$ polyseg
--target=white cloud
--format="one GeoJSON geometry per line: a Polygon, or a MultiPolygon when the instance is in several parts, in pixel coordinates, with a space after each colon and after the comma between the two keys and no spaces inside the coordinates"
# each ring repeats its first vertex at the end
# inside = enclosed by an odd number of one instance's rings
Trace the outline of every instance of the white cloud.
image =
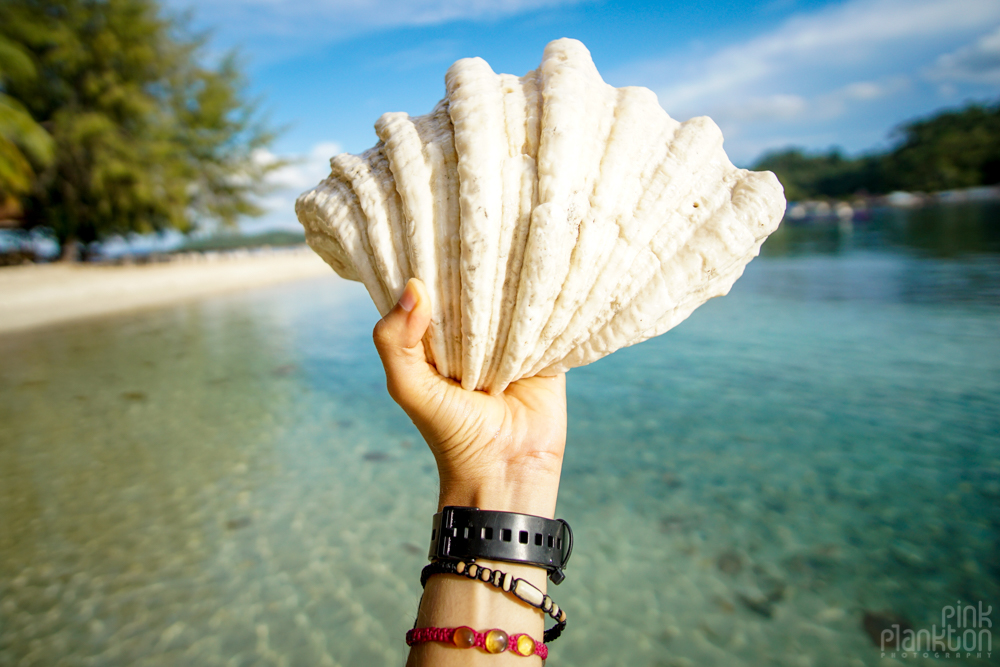
{"type": "Polygon", "coordinates": [[[279,52],[300,51],[317,43],[326,43],[376,30],[400,27],[436,25],[459,20],[481,20],[513,15],[556,6],[575,4],[588,0],[299,0],[292,2],[284,0],[164,0],[168,6],[179,11],[193,10],[196,21],[203,25],[218,26],[225,41],[246,43],[264,38],[269,39],[271,44],[281,44],[279,52]]]}
{"type": "Polygon", "coordinates": [[[278,159],[287,159],[290,163],[278,169],[270,175],[269,182],[274,186],[283,190],[296,190],[300,192],[313,187],[330,173],[330,159],[343,151],[339,143],[325,141],[315,144],[306,155],[277,157],[268,151],[263,151],[262,161],[274,161],[278,159]]]}
{"type": "Polygon", "coordinates": [[[797,121],[807,119],[830,119],[843,115],[852,102],[868,102],[886,97],[907,88],[909,83],[905,77],[893,77],[885,80],[854,82],[820,95],[808,98],[795,94],[776,94],[743,98],[726,105],[718,105],[713,112],[717,121],[733,125],[759,121],[797,121]]]}
{"type": "MultiPolygon", "coordinates": [[[[854,0],[809,14],[794,15],[774,31],[743,43],[720,50],[695,67],[683,70],[683,79],[661,85],[659,94],[663,107],[691,113],[704,113],[705,108],[717,107],[725,98],[759,96],[763,93],[788,96],[801,94],[794,86],[814,84],[808,79],[815,68],[862,70],[866,64],[881,59],[891,59],[893,49],[927,38],[971,29],[1000,20],[1000,4],[992,0],[877,0],[873,2],[854,0]]],[[[863,88],[859,88],[852,99],[865,100],[863,88]]],[[[662,72],[679,71],[663,62],[662,72]]],[[[647,64],[642,70],[650,72],[652,68],[647,64]]]]}
{"type": "Polygon", "coordinates": [[[827,119],[836,118],[846,113],[854,103],[868,103],[900,93],[908,89],[910,85],[909,77],[902,76],[893,76],[876,81],[861,81],[853,82],[818,96],[809,102],[812,112],[816,118],[827,119]]]}
{"type": "MultiPolygon", "coordinates": [[[[920,97],[921,68],[1000,21],[1000,3],[995,0],[850,0],[791,15],[772,30],[723,47],[697,58],[685,50],[660,60],[637,63],[612,75],[615,82],[648,86],[657,92],[661,105],[676,119],[709,114],[725,133],[727,150],[734,160],[750,161],[764,148],[779,146],[783,140],[815,148],[855,142],[848,150],[867,149],[883,140],[889,129],[907,115],[926,113],[930,108],[915,108],[913,100],[920,97]]],[[[942,61],[953,70],[993,72],[990,63],[1000,37],[992,35],[942,61]]]]}
{"type": "Polygon", "coordinates": [[[267,183],[273,187],[271,191],[257,199],[257,203],[265,209],[266,213],[259,218],[249,219],[240,224],[245,231],[252,232],[274,228],[299,229],[294,210],[295,200],[301,193],[315,186],[330,174],[330,158],[344,151],[338,143],[326,141],[315,144],[305,155],[279,156],[262,149],[254,155],[260,164],[266,164],[281,159],[287,159],[290,163],[270,173],[267,183]]]}
{"type": "Polygon", "coordinates": [[[842,90],[843,98],[858,100],[868,100],[880,98],[886,94],[886,86],[870,81],[860,81],[845,86],[842,90]]]}
{"type": "Polygon", "coordinates": [[[993,31],[981,37],[973,43],[965,46],[953,52],[941,55],[927,74],[933,79],[941,81],[965,81],[977,83],[996,84],[1000,83],[1000,26],[993,31]]]}
{"type": "Polygon", "coordinates": [[[809,111],[809,103],[799,95],[789,94],[775,94],[770,96],[754,97],[740,100],[738,104],[734,104],[721,108],[722,115],[733,120],[748,121],[763,119],[773,119],[788,120],[801,117],[809,111]]]}

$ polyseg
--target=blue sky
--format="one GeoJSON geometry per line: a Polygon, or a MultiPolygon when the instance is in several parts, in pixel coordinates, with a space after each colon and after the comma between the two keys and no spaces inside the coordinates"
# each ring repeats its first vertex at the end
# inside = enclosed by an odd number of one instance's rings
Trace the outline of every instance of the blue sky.
{"type": "Polygon", "coordinates": [[[288,127],[273,147],[274,153],[300,161],[276,176],[280,188],[265,202],[273,211],[251,228],[294,225],[293,198],[326,176],[328,159],[338,151],[359,152],[375,144],[374,121],[385,111],[426,114],[444,94],[444,71],[458,58],[480,55],[497,71],[521,75],[538,65],[545,43],[562,36],[584,41],[606,81],[616,86],[643,85],[656,92],[663,107],[677,119],[709,114],[723,129],[726,150],[737,165],[747,166],[764,152],[793,145],[815,150],[837,146],[852,154],[887,146],[891,129],[907,120],[968,102],[1000,99],[1000,0],[884,0],[664,3],[569,0],[295,0],[166,0],[171,11],[191,10],[194,27],[213,29],[212,50],[240,49],[254,90],[274,124],[288,127]]]}

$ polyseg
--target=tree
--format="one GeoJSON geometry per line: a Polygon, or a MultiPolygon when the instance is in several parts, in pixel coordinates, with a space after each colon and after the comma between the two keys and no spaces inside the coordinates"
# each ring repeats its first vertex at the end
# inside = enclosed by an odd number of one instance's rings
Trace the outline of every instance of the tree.
{"type": "Polygon", "coordinates": [[[892,187],[896,189],[936,191],[1000,183],[1000,104],[989,106],[973,104],[961,110],[941,113],[931,118],[914,121],[900,127],[896,133],[898,146],[886,159],[886,169],[892,176],[892,187]]]}
{"type": "Polygon", "coordinates": [[[4,88],[2,82],[12,76],[30,80],[35,77],[35,68],[29,55],[16,44],[0,36],[0,221],[20,214],[19,198],[29,191],[35,175],[31,162],[44,165],[52,161],[53,143],[47,132],[37,124],[21,103],[3,92],[4,88]]]}
{"type": "Polygon", "coordinates": [[[35,178],[22,198],[23,228],[48,228],[67,256],[73,254],[78,243],[88,244],[114,234],[144,233],[171,228],[188,231],[203,217],[229,222],[261,212],[253,202],[267,173],[281,164],[257,159],[274,135],[259,118],[255,104],[244,97],[245,81],[232,53],[214,67],[205,64],[204,37],[192,36],[179,21],[164,18],[153,0],[6,0],[0,3],[0,36],[29,56],[35,76],[12,70],[0,78],[0,91],[17,101],[51,137],[55,155],[50,162],[33,158],[35,178]]]}
{"type": "Polygon", "coordinates": [[[989,106],[972,104],[961,110],[942,112],[930,118],[915,120],[900,126],[894,133],[896,147],[890,151],[854,158],[844,158],[837,150],[811,155],[795,148],[766,154],[755,163],[753,169],[774,171],[785,187],[786,195],[790,200],[828,197],[839,198],[862,192],[873,194],[901,190],[930,192],[1000,183],[1000,103],[989,106]]]}
{"type": "Polygon", "coordinates": [[[859,191],[877,191],[882,187],[881,156],[872,156],[854,159],[846,158],[836,149],[824,154],[808,155],[797,149],[789,149],[766,154],[754,165],[753,169],[774,171],[784,186],[786,197],[790,200],[799,200],[823,197],[847,197],[859,191]]]}

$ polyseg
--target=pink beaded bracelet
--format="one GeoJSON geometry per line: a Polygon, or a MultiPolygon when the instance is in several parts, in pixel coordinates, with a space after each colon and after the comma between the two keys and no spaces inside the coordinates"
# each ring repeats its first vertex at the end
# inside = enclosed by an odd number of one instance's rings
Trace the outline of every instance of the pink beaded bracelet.
{"type": "Polygon", "coordinates": [[[485,632],[479,632],[465,626],[454,628],[413,628],[406,633],[406,642],[408,646],[431,641],[449,643],[460,648],[481,648],[492,654],[502,653],[508,650],[517,655],[528,657],[536,654],[546,661],[548,654],[547,646],[543,643],[537,642],[527,634],[519,634],[509,635],[501,629],[492,629],[485,632]]]}

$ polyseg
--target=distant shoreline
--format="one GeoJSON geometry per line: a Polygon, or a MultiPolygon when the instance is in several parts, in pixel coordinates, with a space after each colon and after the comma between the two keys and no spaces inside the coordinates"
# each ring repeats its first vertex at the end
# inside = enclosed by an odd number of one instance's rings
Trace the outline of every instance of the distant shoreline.
{"type": "Polygon", "coordinates": [[[237,251],[222,253],[188,254],[175,256],[171,261],[140,265],[40,264],[0,268],[0,333],[27,330],[61,322],[135,310],[160,307],[204,297],[325,275],[335,276],[331,268],[305,246],[261,252],[237,251]]]}

